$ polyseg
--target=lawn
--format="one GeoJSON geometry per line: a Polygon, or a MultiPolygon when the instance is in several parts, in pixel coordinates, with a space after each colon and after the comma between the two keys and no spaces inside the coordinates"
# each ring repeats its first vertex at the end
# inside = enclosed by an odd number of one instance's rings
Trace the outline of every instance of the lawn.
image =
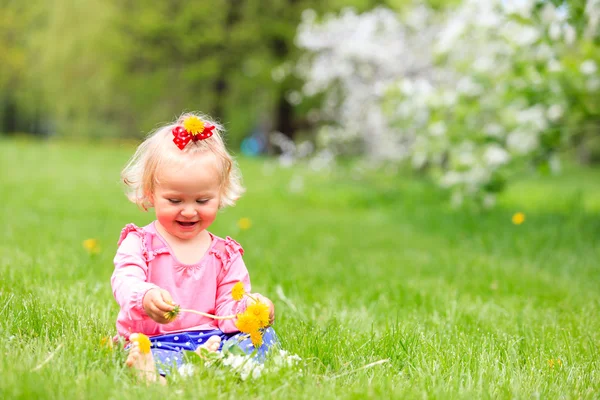
{"type": "Polygon", "coordinates": [[[302,357],[300,365],[244,382],[233,375],[223,377],[218,369],[207,369],[163,387],[136,384],[123,363],[125,353],[102,346],[102,339],[115,333],[114,324],[118,309],[109,284],[117,238],[125,223],[147,224],[153,214],[141,212],[126,200],[119,183],[119,172],[134,148],[130,145],[92,145],[0,140],[0,256],[0,335],[3,339],[0,362],[0,399],[112,398],[116,399],[211,398],[600,398],[600,171],[572,167],[556,178],[526,175],[501,196],[497,208],[485,213],[450,208],[445,194],[419,178],[374,174],[357,179],[350,170],[329,175],[309,173],[300,168],[280,169],[270,160],[240,159],[248,192],[234,208],[224,210],[211,230],[217,235],[233,237],[243,245],[254,289],[272,298],[277,308],[276,330],[285,349],[302,357]],[[98,240],[100,252],[90,256],[81,243],[89,238],[98,240]],[[515,212],[525,213],[525,223],[515,226],[510,219],[515,212]],[[242,230],[237,222],[244,217],[251,220],[251,228],[242,230]]]}

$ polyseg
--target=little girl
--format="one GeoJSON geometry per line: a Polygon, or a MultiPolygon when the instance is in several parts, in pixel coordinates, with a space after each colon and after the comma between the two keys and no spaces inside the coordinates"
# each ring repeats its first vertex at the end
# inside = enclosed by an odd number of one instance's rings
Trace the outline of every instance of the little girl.
{"type": "MultiPolygon", "coordinates": [[[[130,342],[126,364],[138,370],[150,380],[155,380],[157,371],[162,377],[169,372],[169,367],[182,365],[182,350],[200,352],[201,347],[211,351],[219,351],[224,340],[240,340],[239,345],[248,353],[255,350],[250,340],[240,338],[234,319],[215,319],[184,311],[173,320],[168,315],[177,304],[181,309],[195,310],[217,316],[235,315],[244,312],[247,305],[245,300],[235,301],[232,296],[232,288],[238,281],[243,283],[245,291],[249,292],[251,287],[248,272],[242,258],[243,248],[230,237],[223,239],[212,234],[206,229],[213,223],[220,208],[233,205],[243,192],[238,168],[227,151],[221,136],[222,128],[204,116],[185,113],[177,122],[157,129],[140,145],[122,173],[129,199],[145,210],[153,206],[157,219],[142,229],[130,223],[122,230],[114,260],[115,268],[111,281],[114,296],[120,307],[116,325],[119,334],[130,342]],[[151,353],[143,352],[137,339],[140,333],[150,337],[151,353]]],[[[262,355],[277,339],[271,327],[263,332],[263,344],[257,350],[262,355]]],[[[274,318],[273,302],[255,292],[251,297],[269,306],[271,324],[274,318]]]]}

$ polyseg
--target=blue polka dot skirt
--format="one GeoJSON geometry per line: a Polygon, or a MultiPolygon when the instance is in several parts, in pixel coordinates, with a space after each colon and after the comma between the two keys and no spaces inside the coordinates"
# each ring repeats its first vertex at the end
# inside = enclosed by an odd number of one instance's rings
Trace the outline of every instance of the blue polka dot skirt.
{"type": "MultiPolygon", "coordinates": [[[[198,347],[203,345],[211,336],[219,336],[221,340],[219,351],[227,341],[235,341],[237,345],[247,354],[251,354],[255,349],[251,341],[248,336],[241,333],[226,334],[219,330],[213,330],[209,331],[189,331],[150,337],[152,354],[156,363],[158,372],[163,376],[168,374],[172,368],[179,368],[183,363],[183,351],[195,351],[198,347]]],[[[278,340],[274,330],[270,327],[264,330],[263,337],[263,343],[257,352],[257,359],[262,361],[270,348],[278,343],[278,340]]]]}

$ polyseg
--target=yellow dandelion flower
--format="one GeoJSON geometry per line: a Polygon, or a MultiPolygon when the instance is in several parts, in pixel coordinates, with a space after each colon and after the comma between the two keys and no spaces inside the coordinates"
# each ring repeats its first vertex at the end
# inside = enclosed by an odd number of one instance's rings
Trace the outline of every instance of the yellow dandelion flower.
{"type": "Polygon", "coordinates": [[[563,363],[561,359],[550,359],[547,361],[548,363],[549,368],[553,369],[555,366],[560,368],[561,367],[563,366],[563,363]]]}
{"type": "Polygon", "coordinates": [[[82,244],[86,251],[90,254],[95,254],[99,253],[100,249],[99,243],[97,239],[85,239],[82,244]]]}
{"type": "Polygon", "coordinates": [[[259,348],[262,345],[263,341],[262,332],[258,331],[252,331],[254,332],[250,332],[249,335],[255,349],[259,348]]]}
{"type": "Polygon", "coordinates": [[[516,225],[518,225],[522,224],[525,220],[525,214],[521,212],[516,212],[512,217],[512,223],[516,225]]]}
{"type": "Polygon", "coordinates": [[[237,301],[243,300],[242,299],[245,293],[245,290],[242,282],[238,282],[233,286],[232,291],[232,298],[237,301]]]}
{"type": "Polygon", "coordinates": [[[189,116],[184,120],[183,125],[185,130],[189,133],[193,135],[196,135],[203,132],[204,130],[204,122],[197,117],[195,116],[189,116]]]}
{"type": "Polygon", "coordinates": [[[235,324],[239,331],[245,333],[250,333],[256,331],[260,328],[260,322],[256,319],[254,315],[249,313],[247,311],[242,314],[238,314],[235,324]]]}
{"type": "Polygon", "coordinates": [[[267,327],[269,323],[270,317],[270,311],[268,306],[264,303],[260,302],[255,303],[248,306],[246,312],[254,316],[254,317],[258,322],[261,328],[267,327]]]}
{"type": "Polygon", "coordinates": [[[244,218],[239,219],[238,223],[238,227],[242,230],[249,230],[252,225],[252,223],[250,219],[246,217],[242,217],[244,218]]]}
{"type": "Polygon", "coordinates": [[[113,350],[114,344],[114,342],[112,338],[107,336],[102,338],[100,343],[101,347],[104,347],[110,349],[108,350],[113,350]]]}
{"type": "Polygon", "coordinates": [[[180,306],[179,305],[175,305],[173,309],[174,310],[169,311],[164,314],[164,318],[168,320],[168,321],[172,321],[176,319],[179,314],[181,310],[180,306]]]}
{"type": "Polygon", "coordinates": [[[137,342],[139,346],[140,350],[142,354],[146,354],[150,353],[151,344],[150,339],[146,335],[139,333],[131,340],[133,342],[137,342]]]}

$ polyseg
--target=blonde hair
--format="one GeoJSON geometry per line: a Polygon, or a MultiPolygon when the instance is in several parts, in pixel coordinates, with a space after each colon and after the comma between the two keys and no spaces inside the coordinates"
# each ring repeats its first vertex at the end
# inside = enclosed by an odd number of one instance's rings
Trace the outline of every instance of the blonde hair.
{"type": "Polygon", "coordinates": [[[241,174],[237,165],[227,150],[222,137],[223,127],[211,120],[207,116],[196,113],[184,113],[173,123],[161,127],[150,133],[146,139],[139,146],[121,173],[121,177],[126,187],[126,194],[129,200],[145,210],[153,206],[148,196],[153,193],[157,181],[156,174],[160,166],[168,162],[173,162],[182,164],[199,155],[208,152],[214,154],[219,164],[221,188],[221,195],[219,208],[235,205],[236,200],[245,192],[241,182],[241,174]],[[174,144],[172,131],[175,127],[182,124],[184,119],[191,116],[196,116],[206,123],[214,125],[213,135],[205,140],[191,141],[181,150],[174,144]]]}

